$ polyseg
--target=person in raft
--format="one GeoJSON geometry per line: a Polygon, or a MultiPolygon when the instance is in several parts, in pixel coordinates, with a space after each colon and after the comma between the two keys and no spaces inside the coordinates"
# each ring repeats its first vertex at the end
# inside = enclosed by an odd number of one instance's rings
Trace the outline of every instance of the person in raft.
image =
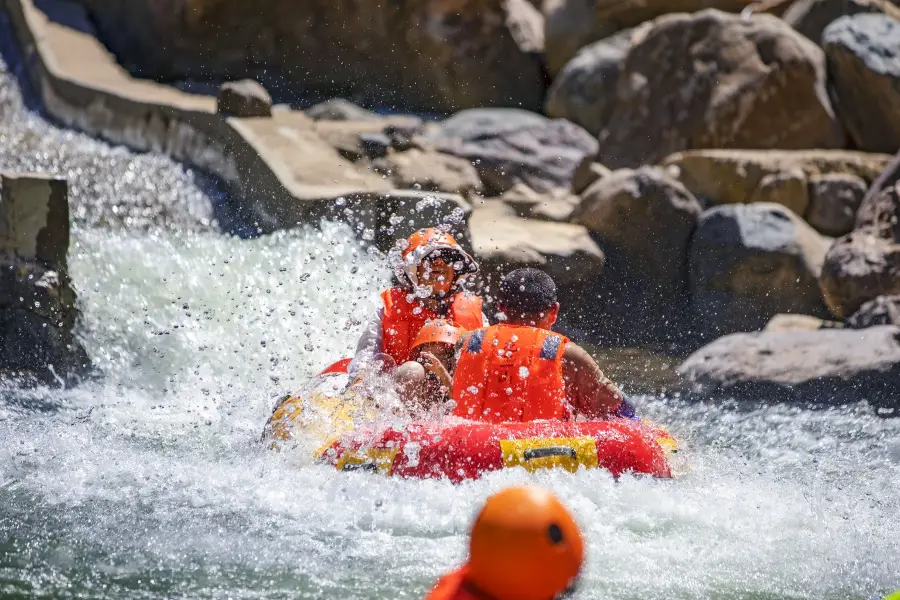
{"type": "Polygon", "coordinates": [[[488,325],[482,310],[482,298],[461,290],[460,285],[463,278],[478,271],[477,265],[471,256],[461,248],[453,236],[434,228],[426,228],[413,233],[409,238],[398,243],[391,253],[396,277],[400,285],[386,290],[381,295],[382,304],[361,335],[354,357],[347,370],[353,376],[364,366],[387,355],[395,366],[409,361],[413,343],[426,322],[443,319],[465,330],[476,329],[488,325]]]}
{"type": "Polygon", "coordinates": [[[490,423],[523,422],[546,419],[570,420],[577,416],[595,419],[629,415],[630,410],[617,386],[607,378],[589,354],[564,336],[551,331],[559,310],[556,285],[546,273],[531,267],[509,272],[501,281],[498,296],[502,323],[465,333],[459,343],[457,362],[452,384],[453,416],[490,423]]]}
{"type": "Polygon", "coordinates": [[[542,488],[529,486],[507,488],[487,498],[471,529],[468,559],[463,566],[440,578],[425,600],[551,600],[565,596],[573,592],[584,561],[584,542],[579,528],[572,515],[554,495],[542,488]]]}
{"type": "Polygon", "coordinates": [[[445,405],[451,398],[452,374],[455,369],[455,359],[456,346],[464,331],[443,319],[426,322],[420,330],[411,347],[410,360],[398,367],[394,375],[401,396],[407,405],[428,409],[445,405]]]}

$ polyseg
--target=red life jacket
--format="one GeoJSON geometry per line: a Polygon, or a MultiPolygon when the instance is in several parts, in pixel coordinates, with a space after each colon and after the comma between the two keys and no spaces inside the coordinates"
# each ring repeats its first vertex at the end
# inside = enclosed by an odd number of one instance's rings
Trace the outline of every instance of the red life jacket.
{"type": "Polygon", "coordinates": [[[466,330],[473,330],[483,326],[482,315],[482,298],[464,293],[457,293],[451,298],[449,312],[445,316],[428,309],[420,299],[414,298],[408,290],[398,287],[385,290],[381,295],[384,306],[384,316],[382,322],[382,352],[391,356],[398,365],[408,360],[411,346],[426,321],[443,318],[466,330]]]}
{"type": "Polygon", "coordinates": [[[548,330],[532,327],[500,324],[471,332],[464,337],[453,381],[454,416],[493,423],[508,422],[524,422],[542,419],[569,420],[573,414],[565,396],[565,387],[562,370],[562,359],[568,338],[548,330]]]}
{"type": "Polygon", "coordinates": [[[482,594],[476,589],[466,582],[467,571],[465,566],[441,577],[433,588],[426,597],[425,600],[495,600],[492,598],[482,594]]]}

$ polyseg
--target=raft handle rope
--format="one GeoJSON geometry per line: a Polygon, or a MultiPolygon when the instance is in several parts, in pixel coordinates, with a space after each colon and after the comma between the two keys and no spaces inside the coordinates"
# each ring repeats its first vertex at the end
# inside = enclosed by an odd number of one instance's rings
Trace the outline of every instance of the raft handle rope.
{"type": "Polygon", "coordinates": [[[577,454],[575,449],[570,447],[557,446],[553,447],[548,447],[528,449],[523,454],[523,458],[526,460],[531,460],[549,457],[567,457],[573,459],[577,458],[577,454]]]}

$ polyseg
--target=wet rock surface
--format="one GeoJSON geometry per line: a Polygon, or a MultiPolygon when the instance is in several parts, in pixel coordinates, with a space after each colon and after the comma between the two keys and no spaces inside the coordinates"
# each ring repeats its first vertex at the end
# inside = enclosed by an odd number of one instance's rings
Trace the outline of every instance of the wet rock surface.
{"type": "Polygon", "coordinates": [[[690,240],[702,211],[701,205],[689,191],[659,168],[643,167],[635,170],[621,169],[595,182],[583,192],[581,202],[572,215],[572,220],[590,229],[608,256],[609,277],[603,288],[605,299],[604,331],[617,332],[633,343],[659,337],[664,338],[679,338],[682,327],[680,320],[687,308],[687,259],[690,240]],[[627,328],[616,327],[615,323],[626,323],[627,328]]]}
{"type": "Polygon", "coordinates": [[[217,112],[222,115],[246,118],[253,117],[266,117],[271,116],[272,108],[272,100],[267,90],[255,80],[247,79],[238,81],[224,83],[219,89],[217,96],[217,112]]]}
{"type": "Polygon", "coordinates": [[[695,393],[722,399],[733,398],[755,402],[800,402],[814,404],[839,404],[867,400],[874,405],[892,408],[900,406],[897,394],[900,383],[900,327],[880,326],[862,330],[825,329],[814,331],[736,333],[721,338],[695,352],[678,367],[678,371],[692,383],[695,393]]]}
{"type": "Polygon", "coordinates": [[[810,225],[826,236],[839,236],[848,233],[853,229],[857,212],[868,187],[865,181],[851,174],[836,173],[811,177],[809,181],[809,193],[810,201],[806,216],[810,225]]]}
{"type": "Polygon", "coordinates": [[[778,204],[752,204],[715,207],[702,215],[692,240],[690,260],[691,301],[698,325],[707,339],[734,332],[760,330],[775,315],[781,313],[800,313],[822,318],[828,315],[817,284],[828,242],[794,214],[778,204]]]}
{"type": "Polygon", "coordinates": [[[900,295],[892,296],[879,296],[865,303],[852,315],[847,320],[847,325],[854,328],[859,329],[883,325],[895,325],[900,326],[900,295]]]}
{"type": "Polygon", "coordinates": [[[840,17],[863,13],[882,13],[900,21],[900,8],[889,0],[798,0],[793,2],[784,14],[783,19],[800,33],[816,43],[821,43],[822,34],[828,25],[840,17]]]}
{"type": "Polygon", "coordinates": [[[91,366],[85,351],[74,335],[73,328],[77,317],[76,296],[66,272],[66,259],[69,243],[69,223],[66,181],[36,174],[0,174],[0,303],[0,330],[3,342],[0,352],[0,374],[9,377],[34,380],[47,384],[65,383],[86,374],[91,366]]]}

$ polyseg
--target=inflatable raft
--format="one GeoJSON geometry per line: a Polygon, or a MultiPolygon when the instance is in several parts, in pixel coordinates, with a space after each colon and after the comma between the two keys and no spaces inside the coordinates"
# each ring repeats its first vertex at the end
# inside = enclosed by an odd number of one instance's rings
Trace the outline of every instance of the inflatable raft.
{"type": "Polygon", "coordinates": [[[526,423],[487,424],[450,418],[440,422],[421,422],[389,427],[357,427],[358,423],[374,422],[383,408],[368,404],[358,396],[346,391],[349,379],[345,373],[346,365],[336,363],[319,374],[304,392],[282,398],[270,418],[263,435],[274,447],[292,439],[295,429],[302,428],[305,436],[318,438],[320,445],[314,459],[342,471],[366,471],[404,478],[441,478],[456,482],[478,478],[488,472],[517,467],[532,471],[557,467],[573,472],[581,468],[602,468],[616,477],[626,473],[643,474],[664,478],[672,477],[668,457],[677,450],[677,443],[666,430],[634,419],[618,418],[605,421],[538,421],[526,423]]]}
{"type": "Polygon", "coordinates": [[[525,423],[490,424],[461,421],[438,423],[416,423],[397,428],[353,432],[339,438],[318,452],[318,459],[342,471],[364,470],[403,478],[444,478],[456,482],[478,478],[487,472],[518,467],[531,471],[559,467],[573,472],[580,468],[600,468],[608,470],[615,478],[625,473],[644,474],[665,478],[671,477],[667,454],[675,449],[675,442],[665,431],[628,419],[614,419],[607,421],[574,422],[540,421],[525,423]]]}

